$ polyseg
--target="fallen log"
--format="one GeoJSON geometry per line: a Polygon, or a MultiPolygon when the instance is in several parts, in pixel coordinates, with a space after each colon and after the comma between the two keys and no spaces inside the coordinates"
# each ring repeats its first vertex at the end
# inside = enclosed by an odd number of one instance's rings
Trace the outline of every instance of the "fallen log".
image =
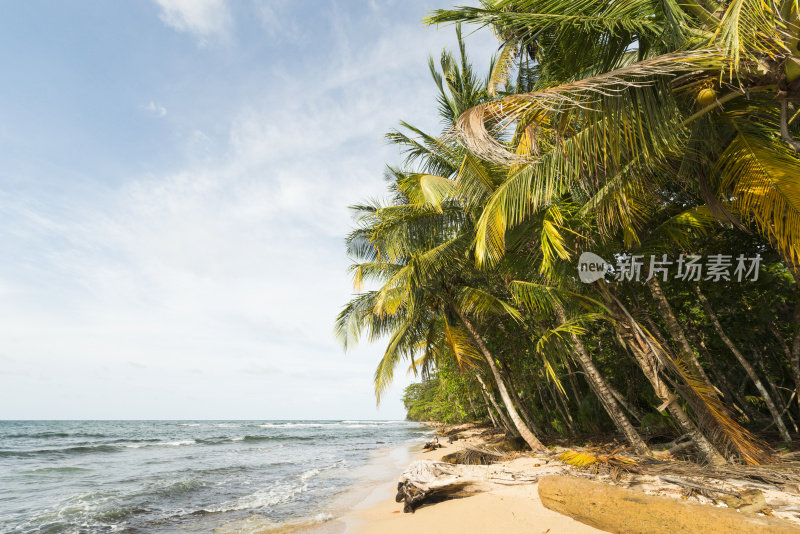
{"type": "Polygon", "coordinates": [[[665,482],[685,487],[702,492],[709,493],[713,492],[730,495],[738,497],[740,496],[739,492],[722,488],[718,488],[702,484],[689,480],[685,480],[670,476],[659,476],[659,479],[665,482]]]}
{"type": "Polygon", "coordinates": [[[467,447],[458,451],[442,456],[441,461],[454,464],[479,465],[489,465],[501,460],[506,456],[502,453],[485,448],[471,447],[467,447]]]}
{"type": "Polygon", "coordinates": [[[564,472],[564,468],[558,468],[546,471],[532,472],[513,472],[500,467],[488,465],[458,465],[428,460],[419,460],[411,463],[401,476],[397,485],[396,502],[404,502],[404,512],[411,513],[424,504],[438,502],[449,499],[463,497],[501,485],[529,484],[537,481],[541,476],[564,472]]]}
{"type": "Polygon", "coordinates": [[[778,519],[753,515],[731,509],[691,503],[671,498],[644,494],[640,492],[594,481],[568,476],[546,476],[539,481],[538,493],[544,506],[550,509],[602,530],[623,534],[671,534],[675,532],[692,533],[706,533],[769,534],[796,533],[800,531],[796,526],[778,519]]]}
{"type": "Polygon", "coordinates": [[[423,452],[430,452],[439,448],[443,448],[442,447],[438,440],[438,437],[434,437],[433,441],[427,442],[423,445],[423,452]]]}
{"type": "Polygon", "coordinates": [[[404,502],[404,513],[413,513],[418,507],[427,502],[436,502],[458,496],[467,488],[472,485],[474,481],[460,477],[457,471],[446,463],[420,460],[412,463],[401,476],[397,486],[396,502],[404,502]]]}

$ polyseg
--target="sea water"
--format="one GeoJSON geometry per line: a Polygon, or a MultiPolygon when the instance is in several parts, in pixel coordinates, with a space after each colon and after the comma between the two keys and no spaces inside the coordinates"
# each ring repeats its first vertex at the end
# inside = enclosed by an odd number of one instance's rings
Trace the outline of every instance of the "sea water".
{"type": "Polygon", "coordinates": [[[232,530],[225,525],[253,526],[253,531],[329,519],[330,504],[358,482],[358,475],[383,448],[407,447],[423,439],[430,430],[417,424],[399,421],[324,421],[0,421],[0,532],[49,533],[130,533],[207,532],[232,530]]]}

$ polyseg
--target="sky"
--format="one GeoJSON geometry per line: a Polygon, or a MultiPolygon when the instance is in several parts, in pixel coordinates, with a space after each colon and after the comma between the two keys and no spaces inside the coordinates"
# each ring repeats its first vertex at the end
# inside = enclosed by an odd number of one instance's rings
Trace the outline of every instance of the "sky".
{"type": "MultiPolygon", "coordinates": [[[[371,379],[384,345],[364,343],[345,354],[333,333],[334,318],[353,293],[343,239],[354,224],[346,207],[368,197],[383,196],[383,166],[402,161],[397,148],[387,145],[382,136],[404,120],[437,134],[440,130],[427,58],[455,45],[454,27],[431,28],[419,22],[431,9],[449,6],[448,0],[330,1],[187,0],[26,2],[6,4],[0,23],[0,344],[0,419],[403,419],[401,390],[412,378],[400,371],[395,385],[377,408],[371,379]]],[[[490,31],[469,34],[467,46],[480,73],[498,46],[490,31]]]]}

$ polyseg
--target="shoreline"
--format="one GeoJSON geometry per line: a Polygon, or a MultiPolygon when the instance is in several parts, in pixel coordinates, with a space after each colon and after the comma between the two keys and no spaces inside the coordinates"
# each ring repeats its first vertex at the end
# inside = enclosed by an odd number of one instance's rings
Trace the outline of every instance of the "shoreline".
{"type": "Polygon", "coordinates": [[[435,436],[435,423],[418,422],[420,427],[430,427],[430,435],[408,443],[383,447],[375,451],[369,461],[363,465],[353,468],[351,480],[348,488],[325,505],[316,515],[294,522],[271,526],[254,532],[254,534],[286,534],[291,533],[314,534],[350,534],[354,525],[354,514],[380,504],[386,500],[394,497],[394,487],[398,476],[411,462],[419,458],[424,442],[435,436]]]}
{"type": "MultiPolygon", "coordinates": [[[[450,531],[467,533],[502,532],[506,534],[541,532],[599,533],[604,532],[546,508],[541,503],[538,493],[538,483],[534,483],[495,488],[465,497],[448,500],[432,505],[424,505],[412,513],[403,513],[403,503],[395,503],[396,482],[402,471],[398,471],[391,483],[374,488],[370,495],[335,521],[343,523],[345,527],[344,534],[406,534],[410,532],[443,532],[450,531]]],[[[413,453],[410,461],[423,459],[439,461],[445,454],[454,453],[469,445],[481,447],[486,441],[477,435],[483,430],[479,428],[461,432],[468,436],[451,443],[439,436],[442,448],[424,453],[421,444],[408,448],[413,453]]],[[[514,458],[493,464],[514,471],[532,470],[541,465],[537,459],[525,454],[521,454],[514,458]]]]}
{"type": "MultiPolygon", "coordinates": [[[[671,532],[671,525],[679,524],[689,532],[705,532],[714,525],[727,525],[721,532],[800,532],[798,489],[778,475],[773,476],[767,471],[759,472],[756,481],[711,477],[704,486],[685,478],[697,475],[696,471],[682,472],[680,461],[671,466],[676,470],[631,471],[622,476],[607,472],[584,472],[581,477],[561,454],[570,450],[554,446],[555,451],[540,454],[520,450],[513,442],[484,427],[461,425],[438,437],[440,448],[425,451],[419,445],[412,459],[429,461],[397,473],[394,480],[374,489],[370,496],[337,520],[346,526],[345,534],[406,534],[410,532],[458,532],[468,534],[490,532],[509,534],[538,533],[594,533],[624,530],[633,525],[646,526],[643,531],[671,532]],[[432,500],[417,507],[414,513],[404,513],[405,502],[395,502],[395,493],[401,474],[411,480],[411,494],[430,483],[454,484],[453,474],[468,484],[442,500],[432,500]],[[466,465],[448,467],[451,455],[471,447],[470,454],[482,454],[481,449],[506,451],[504,457],[488,466],[466,465]],[[687,494],[686,484],[694,484],[707,492],[687,494]],[[455,434],[458,438],[451,442],[448,437],[455,434]]],[[[462,462],[465,455],[459,454],[454,457],[462,462]]]]}
{"type": "MultiPolygon", "coordinates": [[[[425,441],[431,439],[435,433],[435,429],[430,427],[429,432],[404,442],[398,442],[381,446],[373,451],[365,463],[347,467],[347,478],[340,487],[342,491],[333,491],[328,499],[305,515],[278,521],[274,521],[256,512],[245,518],[226,522],[213,529],[214,534],[293,534],[297,533],[310,534],[342,534],[348,531],[347,517],[355,510],[373,505],[382,499],[387,488],[392,488],[398,476],[415,457],[425,441]]],[[[418,429],[422,430],[433,425],[419,423],[418,429]]]]}

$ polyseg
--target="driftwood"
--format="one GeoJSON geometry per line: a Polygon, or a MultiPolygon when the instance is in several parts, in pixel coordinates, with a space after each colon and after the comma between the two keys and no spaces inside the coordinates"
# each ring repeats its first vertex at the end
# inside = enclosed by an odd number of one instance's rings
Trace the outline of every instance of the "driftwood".
{"type": "Polygon", "coordinates": [[[514,472],[494,466],[480,465],[458,465],[428,460],[419,460],[411,463],[401,476],[397,486],[396,502],[404,502],[404,513],[413,512],[422,505],[465,496],[489,489],[494,485],[529,484],[537,481],[541,476],[566,472],[563,467],[548,471],[530,472],[514,472]]]}
{"type": "Polygon", "coordinates": [[[425,443],[423,447],[423,452],[430,452],[437,449],[442,448],[442,446],[439,442],[438,438],[434,437],[433,441],[427,442],[425,443]]]}
{"type": "Polygon", "coordinates": [[[538,490],[540,498],[545,507],[602,530],[624,534],[671,534],[675,532],[695,533],[700,534],[710,532],[721,533],[762,534],[795,533],[799,531],[796,525],[778,519],[753,515],[728,508],[721,508],[693,503],[671,498],[644,494],[640,492],[589,480],[568,476],[547,476],[540,480],[538,490]]]}
{"type": "Polygon", "coordinates": [[[491,449],[468,446],[468,447],[446,455],[442,457],[441,461],[453,464],[480,465],[489,465],[500,461],[506,457],[504,453],[491,449]]]}
{"type": "Polygon", "coordinates": [[[681,479],[676,477],[668,476],[659,476],[659,479],[665,482],[681,486],[704,493],[720,493],[739,497],[739,492],[731,490],[704,485],[694,481],[681,479]]]}

